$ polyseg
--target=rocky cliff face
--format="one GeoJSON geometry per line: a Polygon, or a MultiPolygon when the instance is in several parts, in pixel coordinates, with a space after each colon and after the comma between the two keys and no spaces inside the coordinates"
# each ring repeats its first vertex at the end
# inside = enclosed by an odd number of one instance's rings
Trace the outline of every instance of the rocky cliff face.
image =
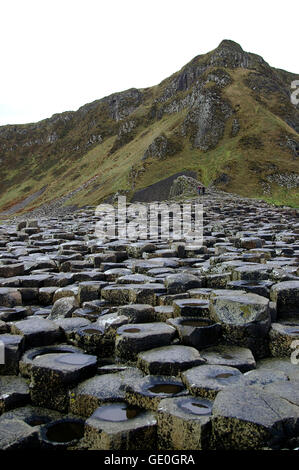
{"type": "Polygon", "coordinates": [[[297,181],[299,137],[299,108],[290,102],[291,82],[299,76],[288,72],[272,68],[259,56],[246,52],[237,44],[232,41],[225,40],[213,51],[196,57],[178,72],[154,87],[141,90],[132,89],[106,97],[81,107],[78,111],[58,114],[40,122],[26,125],[10,125],[0,127],[0,152],[1,168],[0,209],[5,210],[46,186],[42,196],[33,202],[35,206],[67,194],[98,174],[97,187],[89,187],[77,194],[75,203],[96,203],[118,190],[132,191],[144,187],[182,170],[193,170],[205,184],[216,183],[223,189],[230,190],[244,195],[272,198],[274,202],[295,204],[297,187],[283,185],[284,181],[297,181]],[[138,176],[132,184],[132,172],[138,176]]]}

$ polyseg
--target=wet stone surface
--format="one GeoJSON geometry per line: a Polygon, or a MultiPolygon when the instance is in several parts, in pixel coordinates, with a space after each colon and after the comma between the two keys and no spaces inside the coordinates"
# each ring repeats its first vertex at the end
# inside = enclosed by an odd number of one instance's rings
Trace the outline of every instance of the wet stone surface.
{"type": "Polygon", "coordinates": [[[299,448],[299,319],[299,219],[297,209],[270,206],[265,203],[208,189],[203,201],[204,209],[203,244],[180,240],[150,238],[136,241],[95,238],[95,227],[99,217],[92,206],[66,214],[64,218],[49,216],[33,220],[9,219],[2,221],[0,229],[0,449],[34,448],[57,449],[157,450],[299,448]]]}
{"type": "Polygon", "coordinates": [[[166,398],[161,401],[158,408],[158,444],[160,449],[175,450],[179,448],[183,450],[204,450],[209,448],[210,439],[212,427],[212,408],[213,402],[209,400],[191,397],[176,397],[174,398],[166,398]]]}
{"type": "Polygon", "coordinates": [[[123,402],[100,406],[87,420],[85,424],[85,434],[84,439],[88,448],[95,450],[152,450],[156,448],[157,434],[157,421],[154,414],[123,402]]]}
{"type": "Polygon", "coordinates": [[[202,359],[198,351],[194,348],[187,346],[177,345],[179,346],[167,346],[150,350],[139,354],[138,357],[137,365],[145,374],[177,376],[182,371],[205,363],[205,359],[202,359]]]}

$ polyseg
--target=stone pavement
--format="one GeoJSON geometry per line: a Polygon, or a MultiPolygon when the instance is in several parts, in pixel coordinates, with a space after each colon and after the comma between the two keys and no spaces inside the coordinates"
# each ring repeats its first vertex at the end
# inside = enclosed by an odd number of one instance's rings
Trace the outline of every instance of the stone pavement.
{"type": "Polygon", "coordinates": [[[54,215],[32,220],[3,221],[0,230],[0,352],[5,360],[0,363],[0,448],[89,449],[131,450],[256,449],[293,449],[299,446],[299,219],[296,209],[274,207],[261,202],[219,192],[210,192],[199,201],[204,203],[204,232],[203,247],[191,245],[184,240],[99,240],[95,235],[95,225],[99,218],[91,206],[60,217],[54,215]]]}

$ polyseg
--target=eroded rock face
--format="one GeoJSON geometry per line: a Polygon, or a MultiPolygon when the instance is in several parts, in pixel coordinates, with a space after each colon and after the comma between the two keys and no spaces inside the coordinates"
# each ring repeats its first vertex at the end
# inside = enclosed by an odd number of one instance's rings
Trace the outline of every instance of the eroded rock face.
{"type": "Polygon", "coordinates": [[[191,177],[185,176],[180,176],[173,182],[171,187],[170,190],[170,196],[171,198],[184,195],[194,195],[198,193],[198,185],[202,186],[202,184],[200,183],[195,179],[191,177]]]}
{"type": "Polygon", "coordinates": [[[298,303],[299,281],[298,277],[299,231],[297,212],[286,208],[275,208],[264,203],[241,198],[209,189],[202,198],[204,206],[203,245],[191,244],[185,240],[151,238],[134,240],[96,239],[94,230],[98,216],[88,207],[59,219],[54,217],[15,223],[7,222],[0,230],[0,399],[0,448],[42,448],[115,449],[131,450],[142,448],[166,450],[209,449],[295,448],[298,443],[299,415],[298,383],[299,377],[297,344],[299,340],[298,303]],[[77,433],[69,427],[76,419],[79,423],[77,433]],[[59,431],[63,430],[63,444],[56,441],[59,431]]]}
{"type": "Polygon", "coordinates": [[[103,100],[108,102],[109,111],[111,118],[117,121],[121,120],[127,117],[134,110],[140,105],[142,98],[142,93],[138,90],[133,88],[123,92],[114,94],[103,100]]]}
{"type": "Polygon", "coordinates": [[[182,130],[185,135],[189,134],[192,143],[194,147],[206,151],[215,147],[223,136],[226,120],[233,114],[233,109],[229,102],[224,100],[216,89],[205,89],[199,96],[196,102],[188,113],[183,125],[182,130]]]}
{"type": "Polygon", "coordinates": [[[181,148],[179,141],[174,141],[174,139],[170,139],[166,137],[166,136],[162,134],[154,139],[153,141],[147,149],[142,158],[143,161],[151,157],[156,158],[159,160],[162,160],[169,156],[176,154],[181,148]]]}

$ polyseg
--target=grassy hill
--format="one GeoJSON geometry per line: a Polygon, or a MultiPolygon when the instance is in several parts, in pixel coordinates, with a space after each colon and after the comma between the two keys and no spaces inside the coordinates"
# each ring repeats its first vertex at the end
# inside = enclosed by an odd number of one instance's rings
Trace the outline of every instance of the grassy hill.
{"type": "Polygon", "coordinates": [[[80,206],[98,203],[117,191],[125,191],[131,197],[135,191],[183,170],[194,170],[203,184],[216,186],[223,190],[250,197],[262,198],[270,202],[299,207],[299,134],[299,107],[290,102],[291,82],[299,79],[299,75],[270,67],[261,57],[244,51],[237,43],[225,40],[213,51],[196,57],[179,71],[156,86],[144,89],[132,89],[106,97],[84,106],[75,112],[65,112],[34,124],[0,126],[0,212],[5,211],[32,195],[32,199],[23,210],[30,210],[86,185],[66,202],[80,206]]]}

